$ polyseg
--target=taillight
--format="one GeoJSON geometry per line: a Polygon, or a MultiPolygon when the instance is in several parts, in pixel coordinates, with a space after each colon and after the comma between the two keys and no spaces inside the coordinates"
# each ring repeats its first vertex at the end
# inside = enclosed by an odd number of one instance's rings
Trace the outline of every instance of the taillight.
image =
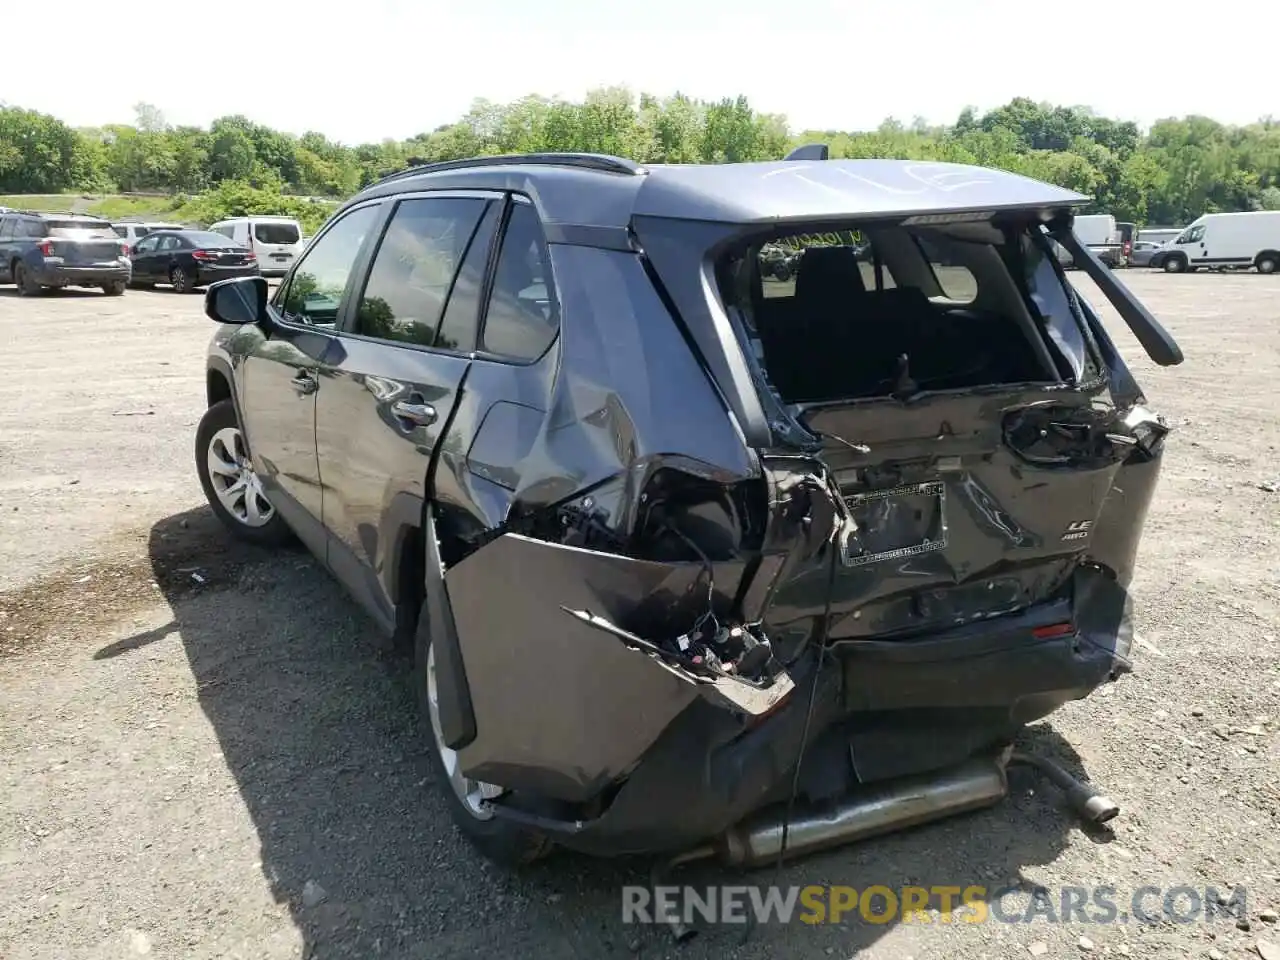
{"type": "Polygon", "coordinates": [[[246,261],[253,261],[257,259],[255,253],[251,252],[246,252],[243,256],[246,261]]]}
{"type": "Polygon", "coordinates": [[[194,250],[191,255],[194,259],[203,261],[218,260],[218,254],[214,252],[203,250],[194,250]]]}
{"type": "Polygon", "coordinates": [[[121,256],[128,256],[131,248],[128,244],[121,244],[121,256]]]}
{"type": "Polygon", "coordinates": [[[51,241],[46,239],[39,242],[37,246],[41,253],[45,257],[49,257],[53,256],[53,245],[51,241]]]}

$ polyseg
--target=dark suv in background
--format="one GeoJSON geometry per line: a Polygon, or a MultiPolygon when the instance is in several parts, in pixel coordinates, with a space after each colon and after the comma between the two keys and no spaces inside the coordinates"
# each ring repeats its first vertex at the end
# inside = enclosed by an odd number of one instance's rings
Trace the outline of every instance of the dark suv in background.
{"type": "MultiPolygon", "coordinates": [[[[732,862],[754,862],[880,830],[994,802],[1004,795],[1007,748],[1023,727],[1127,671],[1133,627],[1128,585],[1167,434],[1095,312],[1061,271],[1049,237],[1065,245],[1158,364],[1179,364],[1183,355],[1160,325],[1071,230],[1085,196],[1001,171],[939,163],[829,159],[644,167],[616,157],[536,154],[449,162],[392,175],[353,198],[316,235],[271,299],[261,277],[221,281],[209,289],[205,310],[220,323],[206,356],[208,406],[195,435],[196,468],[213,510],[239,537],[265,544],[297,535],[390,633],[413,645],[440,783],[459,826],[491,857],[520,863],[555,843],[599,854],[675,852],[713,840],[732,862]]],[[[1115,807],[1089,799],[1084,815],[1100,821],[1115,807]]]]}
{"type": "Polygon", "coordinates": [[[90,216],[19,211],[0,214],[0,283],[15,283],[21,296],[37,295],[44,289],[72,286],[100,288],[109,295],[123,295],[131,277],[131,267],[125,242],[120,239],[108,221],[90,216]]]}

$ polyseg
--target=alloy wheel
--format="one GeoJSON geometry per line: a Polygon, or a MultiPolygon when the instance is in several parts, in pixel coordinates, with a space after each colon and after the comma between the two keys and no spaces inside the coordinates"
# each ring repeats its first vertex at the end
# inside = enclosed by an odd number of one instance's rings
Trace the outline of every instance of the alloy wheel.
{"type": "Polygon", "coordinates": [[[224,509],[239,522],[249,527],[262,527],[271,521],[275,514],[274,508],[264,494],[260,480],[250,464],[239,429],[232,427],[224,427],[216,432],[210,441],[207,454],[209,477],[214,491],[224,509]]]}
{"type": "Polygon", "coordinates": [[[463,775],[457,752],[444,745],[440,716],[436,666],[435,647],[433,643],[428,650],[427,663],[427,694],[432,733],[437,751],[451,788],[469,814],[479,820],[486,821],[494,818],[494,813],[488,807],[487,801],[496,798],[504,792],[502,787],[470,779],[463,775]]]}

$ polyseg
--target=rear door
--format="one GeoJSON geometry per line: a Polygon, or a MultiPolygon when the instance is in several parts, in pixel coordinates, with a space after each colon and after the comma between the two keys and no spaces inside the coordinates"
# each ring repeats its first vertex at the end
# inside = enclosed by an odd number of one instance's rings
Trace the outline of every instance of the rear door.
{"type": "Polygon", "coordinates": [[[59,257],[65,265],[72,267],[108,266],[117,264],[127,243],[119,239],[109,223],[101,222],[51,219],[45,222],[45,236],[51,243],[52,256],[59,257]]]}
{"type": "Polygon", "coordinates": [[[251,247],[258,257],[262,270],[286,271],[293,263],[301,236],[300,228],[295,222],[287,220],[253,220],[247,225],[251,232],[251,247]]]}
{"type": "Polygon", "coordinates": [[[479,295],[502,204],[499,193],[443,192],[405,196],[396,202],[365,277],[344,316],[342,349],[321,371],[323,385],[317,406],[317,440],[330,566],[375,617],[391,624],[398,595],[399,551],[405,531],[419,526],[430,488],[430,470],[437,447],[449,427],[475,348],[479,295]]]}

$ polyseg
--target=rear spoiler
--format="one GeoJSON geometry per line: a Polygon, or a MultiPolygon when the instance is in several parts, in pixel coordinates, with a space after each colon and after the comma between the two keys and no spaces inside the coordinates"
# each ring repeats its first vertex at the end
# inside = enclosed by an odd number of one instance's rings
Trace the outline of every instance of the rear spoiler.
{"type": "Polygon", "coordinates": [[[799,146],[783,157],[787,162],[796,160],[805,161],[825,160],[829,159],[829,146],[825,144],[816,143],[799,146]]]}

